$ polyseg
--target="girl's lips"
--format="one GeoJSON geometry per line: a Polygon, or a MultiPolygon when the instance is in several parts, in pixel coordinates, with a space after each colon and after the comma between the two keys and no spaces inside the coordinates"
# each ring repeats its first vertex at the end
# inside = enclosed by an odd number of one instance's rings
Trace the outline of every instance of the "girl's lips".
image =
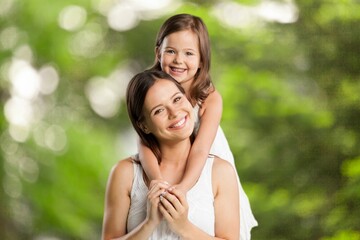
{"type": "Polygon", "coordinates": [[[184,73],[186,70],[182,68],[170,67],[171,71],[175,73],[184,73]]]}
{"type": "Polygon", "coordinates": [[[174,124],[172,124],[169,128],[173,129],[177,129],[183,127],[186,121],[186,117],[183,117],[183,118],[174,124]]]}

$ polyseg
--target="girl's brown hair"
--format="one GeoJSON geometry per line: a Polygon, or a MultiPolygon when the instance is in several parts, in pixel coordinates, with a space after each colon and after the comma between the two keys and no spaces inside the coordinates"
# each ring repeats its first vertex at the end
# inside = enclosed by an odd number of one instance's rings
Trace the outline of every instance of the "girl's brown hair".
{"type": "MultiPolygon", "coordinates": [[[[210,42],[208,32],[206,26],[201,18],[188,14],[179,14],[171,17],[166,20],[161,27],[157,35],[155,46],[156,52],[160,49],[165,37],[173,33],[185,30],[190,30],[198,36],[199,44],[200,57],[201,67],[196,74],[193,82],[190,88],[190,95],[189,93],[190,100],[193,105],[197,103],[202,104],[213,89],[213,85],[211,81],[210,73],[211,57],[210,42]]],[[[151,69],[162,70],[161,65],[156,55],[155,57],[155,62],[151,69]]]]}

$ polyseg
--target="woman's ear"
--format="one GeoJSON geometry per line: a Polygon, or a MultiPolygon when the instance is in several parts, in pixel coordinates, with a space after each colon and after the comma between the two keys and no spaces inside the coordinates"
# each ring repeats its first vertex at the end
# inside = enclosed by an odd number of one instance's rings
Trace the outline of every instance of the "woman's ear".
{"type": "Polygon", "coordinates": [[[155,54],[157,61],[161,62],[160,61],[161,58],[160,47],[155,47],[155,54]]]}
{"type": "Polygon", "coordinates": [[[150,132],[146,126],[142,123],[138,123],[139,128],[146,134],[149,134],[150,132]]]}

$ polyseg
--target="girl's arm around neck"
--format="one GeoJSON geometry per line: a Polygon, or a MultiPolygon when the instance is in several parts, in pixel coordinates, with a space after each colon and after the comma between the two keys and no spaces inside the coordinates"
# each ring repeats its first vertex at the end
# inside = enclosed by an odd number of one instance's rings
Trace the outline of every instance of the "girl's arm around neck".
{"type": "Polygon", "coordinates": [[[145,239],[149,237],[156,227],[156,223],[147,219],[144,221],[135,229],[130,233],[127,233],[127,219],[130,206],[132,182],[134,177],[132,160],[129,158],[120,161],[112,168],[108,180],[105,198],[105,203],[102,234],[102,240],[115,239],[145,239]]]}
{"type": "Polygon", "coordinates": [[[193,187],[199,177],[207,159],[210,150],[214,140],[220,123],[222,112],[222,99],[220,94],[215,90],[214,92],[210,93],[203,104],[201,109],[200,124],[199,130],[191,149],[188,160],[185,173],[182,181],[180,184],[180,188],[187,191],[193,187]]]}
{"type": "Polygon", "coordinates": [[[151,149],[146,146],[141,142],[139,138],[138,139],[138,146],[139,158],[142,166],[146,174],[150,181],[155,180],[162,180],[162,177],[158,163],[158,161],[151,149]]]}

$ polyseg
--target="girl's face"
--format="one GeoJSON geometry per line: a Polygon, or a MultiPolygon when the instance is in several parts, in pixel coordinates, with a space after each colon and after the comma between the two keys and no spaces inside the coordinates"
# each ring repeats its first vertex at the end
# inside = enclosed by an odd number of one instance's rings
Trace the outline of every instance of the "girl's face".
{"type": "Polygon", "coordinates": [[[190,30],[184,30],[177,32],[173,33],[165,37],[162,44],[158,50],[157,55],[159,59],[161,66],[162,70],[169,74],[179,82],[186,90],[188,87],[194,79],[195,75],[200,67],[201,67],[199,46],[199,42],[198,38],[196,34],[190,30]]]}
{"type": "Polygon", "coordinates": [[[142,122],[144,133],[152,133],[157,138],[159,142],[170,141],[170,142],[175,141],[183,140],[187,138],[192,134],[194,127],[194,120],[193,109],[186,97],[177,87],[173,82],[163,79],[158,79],[155,83],[148,91],[145,98],[144,107],[144,113],[145,119],[143,123],[142,122]]]}

